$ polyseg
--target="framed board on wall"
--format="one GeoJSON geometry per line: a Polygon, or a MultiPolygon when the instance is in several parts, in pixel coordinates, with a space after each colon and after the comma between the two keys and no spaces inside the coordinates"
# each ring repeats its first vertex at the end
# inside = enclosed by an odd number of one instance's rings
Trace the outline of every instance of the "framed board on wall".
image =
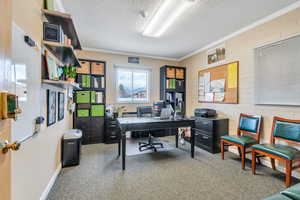
{"type": "Polygon", "coordinates": [[[238,80],[239,68],[239,62],[237,61],[206,69],[198,72],[198,103],[219,103],[238,104],[238,96],[239,84],[238,80]]]}

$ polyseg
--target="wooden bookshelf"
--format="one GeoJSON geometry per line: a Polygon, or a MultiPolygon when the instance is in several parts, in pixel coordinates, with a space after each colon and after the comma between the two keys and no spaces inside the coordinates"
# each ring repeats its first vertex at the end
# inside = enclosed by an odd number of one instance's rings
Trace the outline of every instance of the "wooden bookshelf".
{"type": "Polygon", "coordinates": [[[42,82],[44,84],[53,86],[65,89],[70,88],[76,89],[80,89],[79,84],[77,83],[65,81],[59,80],[55,81],[57,80],[49,80],[43,79],[42,82]]]}
{"type": "Polygon", "coordinates": [[[46,41],[42,41],[42,44],[56,57],[59,61],[65,65],[71,65],[76,67],[80,67],[80,63],[77,58],[74,50],[72,46],[63,44],[61,43],[46,41]]]}
{"type": "Polygon", "coordinates": [[[73,21],[70,14],[58,12],[59,11],[54,11],[50,10],[42,9],[42,12],[45,17],[49,23],[56,24],[61,26],[64,32],[67,36],[72,41],[72,45],[74,48],[75,49],[81,49],[81,45],[75,28],[73,21]]]}

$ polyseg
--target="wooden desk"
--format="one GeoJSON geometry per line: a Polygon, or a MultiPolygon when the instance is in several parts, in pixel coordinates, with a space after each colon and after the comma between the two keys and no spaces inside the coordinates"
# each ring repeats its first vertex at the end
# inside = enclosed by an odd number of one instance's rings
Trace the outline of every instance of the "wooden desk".
{"type": "MultiPolygon", "coordinates": [[[[194,131],[195,123],[194,119],[182,118],[184,119],[172,119],[162,120],[158,118],[155,118],[149,117],[147,118],[119,118],[117,119],[118,125],[121,131],[121,136],[119,142],[118,149],[119,157],[121,154],[121,148],[122,150],[122,169],[125,170],[126,147],[126,132],[129,131],[148,131],[152,130],[171,129],[183,127],[191,127],[191,157],[194,158],[194,152],[195,136],[194,131]]],[[[176,134],[176,146],[178,149],[178,134],[176,134]]]]}

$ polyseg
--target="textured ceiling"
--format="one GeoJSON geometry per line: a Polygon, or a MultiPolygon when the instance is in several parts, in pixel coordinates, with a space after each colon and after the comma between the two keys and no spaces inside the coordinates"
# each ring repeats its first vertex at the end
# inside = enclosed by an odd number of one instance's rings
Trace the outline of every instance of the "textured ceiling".
{"type": "Polygon", "coordinates": [[[178,59],[217,40],[234,32],[295,2],[300,0],[197,0],[194,6],[183,15],[168,29],[164,35],[159,38],[151,38],[142,36],[141,32],[147,20],[141,17],[139,12],[144,9],[149,17],[155,10],[162,0],[62,0],[65,10],[72,14],[79,37],[83,47],[128,53],[141,54],[151,56],[165,57],[178,59]]]}

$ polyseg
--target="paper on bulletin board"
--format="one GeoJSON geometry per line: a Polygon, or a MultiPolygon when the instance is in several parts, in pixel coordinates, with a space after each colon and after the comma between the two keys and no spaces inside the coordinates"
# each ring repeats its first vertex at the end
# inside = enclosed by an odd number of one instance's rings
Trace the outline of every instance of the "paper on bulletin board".
{"type": "Polygon", "coordinates": [[[198,95],[199,93],[199,96],[204,96],[205,94],[205,89],[204,76],[199,76],[199,89],[198,87],[199,91],[198,95]]]}
{"type": "Polygon", "coordinates": [[[211,76],[210,72],[206,72],[205,74],[204,72],[204,81],[205,93],[211,92],[210,91],[210,80],[211,76]]]}
{"type": "Polygon", "coordinates": [[[211,92],[218,92],[216,93],[224,92],[225,90],[225,79],[221,79],[217,80],[212,80],[210,84],[211,90],[211,92]]]}
{"type": "Polygon", "coordinates": [[[228,64],[228,88],[237,88],[237,63],[230,63],[232,64],[228,64]]]}
{"type": "Polygon", "coordinates": [[[210,92],[211,93],[205,93],[205,101],[209,102],[213,102],[214,98],[214,93],[210,92]]]}
{"type": "Polygon", "coordinates": [[[216,92],[218,93],[214,93],[214,101],[219,102],[220,102],[224,101],[225,95],[225,93],[223,92],[216,92]]]}

